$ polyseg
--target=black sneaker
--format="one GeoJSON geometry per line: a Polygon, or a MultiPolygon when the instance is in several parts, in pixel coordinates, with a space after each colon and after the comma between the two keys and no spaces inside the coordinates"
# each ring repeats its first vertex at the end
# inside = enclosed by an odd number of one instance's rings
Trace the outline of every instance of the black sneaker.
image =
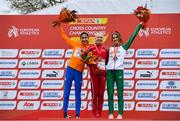
{"type": "Polygon", "coordinates": [[[66,119],[70,119],[72,117],[65,112],[64,113],[64,118],[66,119]]]}

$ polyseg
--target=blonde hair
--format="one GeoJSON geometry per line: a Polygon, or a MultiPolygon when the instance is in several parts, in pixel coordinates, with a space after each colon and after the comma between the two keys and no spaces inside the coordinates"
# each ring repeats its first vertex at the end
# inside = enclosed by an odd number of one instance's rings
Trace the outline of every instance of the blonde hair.
{"type": "Polygon", "coordinates": [[[100,37],[104,37],[104,33],[102,32],[97,32],[93,35],[95,35],[95,37],[102,36],[100,37]]]}

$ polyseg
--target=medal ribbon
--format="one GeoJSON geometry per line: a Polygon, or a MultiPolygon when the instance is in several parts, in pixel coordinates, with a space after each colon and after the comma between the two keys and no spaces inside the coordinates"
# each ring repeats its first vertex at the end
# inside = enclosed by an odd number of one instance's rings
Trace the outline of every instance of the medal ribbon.
{"type": "Polygon", "coordinates": [[[97,51],[100,57],[102,51],[102,47],[101,45],[100,52],[96,45],[95,44],[95,46],[97,51]]]}
{"type": "Polygon", "coordinates": [[[118,47],[114,47],[114,56],[115,54],[114,58],[117,58],[118,47]]]}

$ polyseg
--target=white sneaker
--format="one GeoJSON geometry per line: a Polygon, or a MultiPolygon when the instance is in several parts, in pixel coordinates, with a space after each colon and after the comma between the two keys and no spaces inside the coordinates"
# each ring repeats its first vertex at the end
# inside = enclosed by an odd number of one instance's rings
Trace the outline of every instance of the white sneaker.
{"type": "Polygon", "coordinates": [[[113,114],[109,114],[108,120],[109,119],[114,119],[114,118],[113,114]]]}
{"type": "Polygon", "coordinates": [[[116,119],[122,119],[122,115],[120,114],[119,113],[116,119]]]}
{"type": "Polygon", "coordinates": [[[78,116],[76,116],[76,119],[80,119],[80,117],[78,116]]]}

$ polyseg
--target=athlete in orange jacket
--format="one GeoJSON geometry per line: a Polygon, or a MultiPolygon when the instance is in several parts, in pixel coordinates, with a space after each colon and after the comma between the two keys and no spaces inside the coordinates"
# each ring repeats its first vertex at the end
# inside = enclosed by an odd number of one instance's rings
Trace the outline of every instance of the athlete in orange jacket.
{"type": "Polygon", "coordinates": [[[69,39],[64,32],[63,28],[60,25],[59,30],[60,28],[60,34],[64,41],[72,47],[73,49],[72,56],[71,54],[70,60],[66,69],[66,78],[64,86],[64,99],[63,106],[64,114],[64,118],[72,118],[67,113],[70,91],[73,79],[75,83],[75,90],[76,114],[76,118],[79,118],[80,114],[81,100],[81,92],[82,78],[82,74],[85,64],[82,58],[81,57],[81,52],[82,50],[86,50],[88,46],[88,41],[89,37],[87,33],[86,32],[82,32],[80,35],[80,41],[77,41],[69,39]]]}

